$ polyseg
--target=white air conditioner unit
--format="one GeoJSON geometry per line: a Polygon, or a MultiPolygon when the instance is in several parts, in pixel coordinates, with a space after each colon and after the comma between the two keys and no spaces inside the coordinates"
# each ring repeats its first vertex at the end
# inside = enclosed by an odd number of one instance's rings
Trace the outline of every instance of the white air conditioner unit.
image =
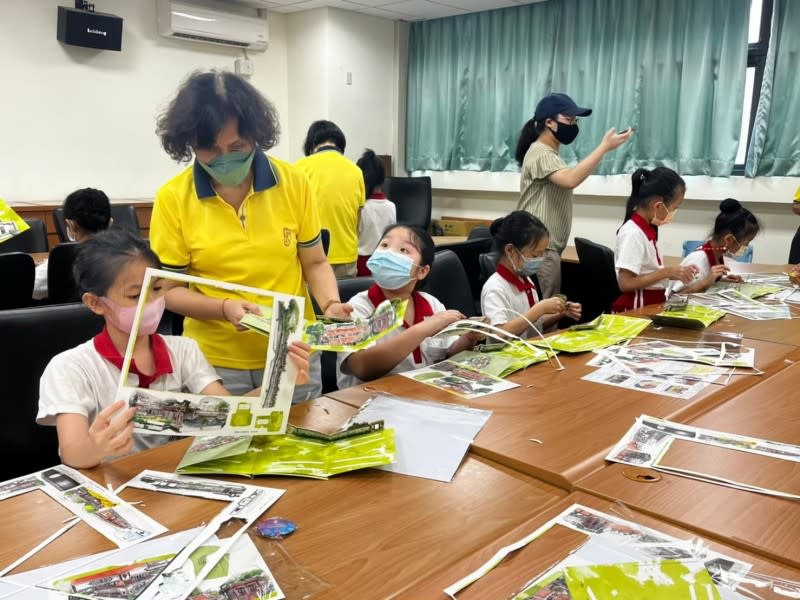
{"type": "Polygon", "coordinates": [[[266,18],[252,17],[233,12],[217,10],[178,0],[157,0],[158,33],[164,37],[236,47],[254,51],[265,51],[268,46],[268,27],[266,18]]]}

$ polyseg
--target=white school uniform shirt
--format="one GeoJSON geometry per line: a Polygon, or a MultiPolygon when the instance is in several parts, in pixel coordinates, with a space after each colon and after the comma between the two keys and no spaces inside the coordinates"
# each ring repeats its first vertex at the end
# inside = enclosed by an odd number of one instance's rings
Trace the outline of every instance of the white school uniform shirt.
{"type": "Polygon", "coordinates": [[[358,254],[362,256],[371,256],[381,239],[385,229],[396,222],[396,207],[394,203],[387,199],[384,194],[378,192],[372,194],[365,204],[361,211],[358,232],[358,254]]]}
{"type": "MultiPolygon", "coordinates": [[[[40,425],[55,426],[57,414],[79,414],[86,417],[91,425],[98,413],[114,402],[120,377],[120,370],[109,361],[100,355],[94,346],[94,340],[90,339],[82,344],[55,356],[46,367],[40,381],[39,409],[36,420],[40,425]]],[[[208,362],[193,339],[180,336],[161,336],[165,343],[174,372],[161,376],[149,385],[150,390],[199,393],[211,383],[220,379],[214,369],[208,362]]],[[[163,444],[170,440],[170,436],[133,433],[134,442],[132,453],[163,444]]],[[[134,374],[128,374],[128,386],[138,387],[139,377],[134,374]]]]}
{"type": "MultiPolygon", "coordinates": [[[[446,358],[449,347],[457,340],[458,336],[446,336],[444,337],[430,337],[422,341],[419,347],[421,356],[421,362],[415,362],[413,352],[399,362],[386,376],[409,371],[439,362],[446,358]]],[[[365,383],[347,370],[345,362],[352,352],[339,352],[337,356],[337,383],[339,390],[365,383]]],[[[357,294],[347,302],[353,307],[352,318],[366,318],[374,312],[375,307],[369,297],[369,290],[357,294]]],[[[446,307],[433,296],[424,292],[418,292],[429,304],[434,314],[445,311],[446,307]]],[[[381,344],[402,333],[405,329],[401,327],[391,332],[376,343],[381,344]]],[[[413,302],[413,298],[408,301],[413,302]]]]}
{"type": "Polygon", "coordinates": [[[35,277],[32,298],[35,300],[42,300],[48,296],[48,261],[46,260],[35,267],[35,277]]]}
{"type": "MultiPolygon", "coordinates": [[[[500,326],[524,314],[531,308],[528,299],[527,294],[502,277],[499,273],[495,272],[488,278],[481,291],[481,310],[483,315],[488,318],[491,325],[500,326]]],[[[538,334],[529,326],[520,335],[523,339],[538,334]]],[[[532,290],[534,303],[538,303],[540,299],[535,286],[532,290]]],[[[543,317],[533,323],[541,333],[543,322],[543,317]]]]}
{"type": "Polygon", "coordinates": [[[697,269],[697,273],[687,285],[678,280],[669,281],[668,294],[680,292],[683,288],[696,282],[704,279],[709,276],[712,266],[705,251],[701,249],[690,253],[680,263],[682,267],[694,265],[697,269]]]}
{"type": "MultiPolygon", "coordinates": [[[[615,254],[615,267],[618,280],[620,270],[625,269],[638,276],[654,272],[662,268],[662,264],[654,242],[649,239],[644,231],[637,222],[637,214],[634,217],[625,222],[619,230],[617,236],[615,254]]],[[[669,279],[663,279],[649,285],[646,289],[666,289],[669,279]]],[[[652,227],[640,218],[639,219],[645,226],[652,227]]]]}

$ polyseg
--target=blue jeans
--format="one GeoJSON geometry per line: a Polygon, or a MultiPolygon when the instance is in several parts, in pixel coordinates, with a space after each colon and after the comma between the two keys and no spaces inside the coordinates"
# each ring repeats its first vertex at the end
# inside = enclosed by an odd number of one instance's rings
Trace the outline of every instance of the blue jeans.
{"type": "MultiPolygon", "coordinates": [[[[233,395],[242,396],[254,389],[261,386],[264,374],[264,369],[249,370],[245,369],[236,369],[220,367],[214,367],[220,377],[225,388],[233,395]]],[[[293,404],[302,402],[319,397],[322,391],[321,374],[321,353],[317,352],[310,356],[309,383],[294,387],[293,404]]]]}

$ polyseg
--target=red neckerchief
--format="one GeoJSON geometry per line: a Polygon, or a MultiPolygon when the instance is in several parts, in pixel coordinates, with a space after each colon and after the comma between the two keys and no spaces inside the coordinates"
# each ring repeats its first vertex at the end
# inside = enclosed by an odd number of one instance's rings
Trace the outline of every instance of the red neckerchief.
{"type": "MultiPolygon", "coordinates": [[[[423,321],[425,317],[433,316],[434,312],[429,302],[418,291],[413,291],[411,295],[414,305],[414,321],[413,326],[423,321]]],[[[368,297],[375,308],[386,299],[384,292],[377,284],[373,283],[368,290],[368,297]]],[[[418,347],[414,349],[413,354],[415,364],[420,364],[422,361],[421,349],[418,347]]],[[[407,329],[411,326],[404,319],[403,327],[407,329]]]]}
{"type": "Polygon", "coordinates": [[[705,254],[708,260],[710,266],[719,265],[724,264],[722,260],[717,260],[713,247],[711,245],[710,241],[706,241],[700,248],[705,254]]]}
{"type": "Polygon", "coordinates": [[[369,199],[380,200],[387,200],[387,199],[386,195],[382,192],[374,192],[370,195],[369,199]]]}
{"type": "Polygon", "coordinates": [[[528,299],[529,307],[533,307],[535,304],[535,298],[533,292],[536,288],[532,281],[527,277],[523,278],[519,277],[503,265],[498,263],[496,270],[497,274],[505,280],[510,283],[519,291],[524,291],[528,299]]]}
{"type": "MultiPolygon", "coordinates": [[[[140,378],[138,387],[149,388],[150,384],[162,376],[174,372],[166,344],[162,337],[154,333],[150,338],[150,346],[154,356],[155,372],[149,375],[141,373],[132,359],[129,372],[136,375],[140,378]]],[[[124,358],[115,347],[105,327],[102,332],[93,338],[94,347],[100,356],[112,363],[118,369],[122,368],[124,358]]]]}
{"type": "Polygon", "coordinates": [[[648,240],[652,242],[655,248],[658,264],[663,265],[657,245],[658,233],[656,229],[642,217],[637,213],[632,213],[631,219],[642,231],[646,236],[648,240]]]}

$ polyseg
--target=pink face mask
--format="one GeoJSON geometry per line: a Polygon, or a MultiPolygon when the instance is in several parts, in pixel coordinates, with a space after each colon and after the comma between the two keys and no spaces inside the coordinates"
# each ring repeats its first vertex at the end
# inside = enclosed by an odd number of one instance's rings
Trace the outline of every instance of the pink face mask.
{"type": "MultiPolygon", "coordinates": [[[[109,319],[115,327],[126,333],[130,333],[132,329],[137,306],[131,306],[121,307],[113,301],[106,297],[101,297],[100,299],[110,311],[109,319]]],[[[138,333],[140,335],[151,335],[156,332],[165,308],[165,297],[162,296],[157,299],[147,303],[144,308],[138,333]]]]}

